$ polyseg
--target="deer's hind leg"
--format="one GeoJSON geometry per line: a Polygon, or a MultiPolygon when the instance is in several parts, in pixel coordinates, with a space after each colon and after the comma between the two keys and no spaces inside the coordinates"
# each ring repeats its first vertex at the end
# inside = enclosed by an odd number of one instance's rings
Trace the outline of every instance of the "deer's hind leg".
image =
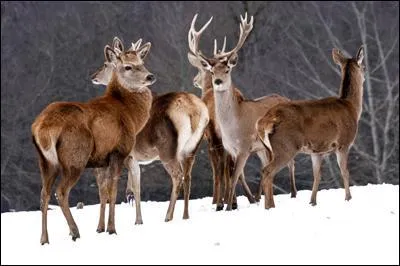
{"type": "Polygon", "coordinates": [[[72,188],[78,181],[87,164],[91,152],[93,148],[93,140],[90,132],[85,129],[79,128],[72,128],[70,129],[64,129],[63,133],[60,137],[57,151],[62,171],[61,179],[56,189],[56,193],[59,204],[66,219],[70,230],[70,234],[74,241],[80,237],[79,231],[77,226],[70,211],[68,200],[70,191],[72,188]],[[78,135],[80,139],[76,139],[78,135]]]}
{"type": "Polygon", "coordinates": [[[182,169],[180,164],[177,159],[173,159],[168,162],[163,162],[165,168],[169,174],[171,178],[172,182],[172,189],[170,197],[170,201],[165,220],[165,222],[171,221],[173,219],[173,215],[176,202],[177,199],[182,186],[182,182],[184,177],[182,169]]]}
{"type": "Polygon", "coordinates": [[[41,199],[40,203],[40,207],[42,214],[42,231],[40,243],[42,244],[49,243],[48,237],[47,224],[47,213],[49,202],[51,195],[51,191],[57,176],[59,172],[58,166],[55,166],[48,162],[47,162],[45,158],[40,155],[39,160],[39,165],[41,173],[42,181],[41,199]]]}

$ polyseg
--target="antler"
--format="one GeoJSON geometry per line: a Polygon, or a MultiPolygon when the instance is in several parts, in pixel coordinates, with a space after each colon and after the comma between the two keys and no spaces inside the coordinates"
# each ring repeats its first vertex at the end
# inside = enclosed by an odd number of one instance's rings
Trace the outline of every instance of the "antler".
{"type": "Polygon", "coordinates": [[[188,33],[188,42],[190,51],[195,55],[200,55],[201,53],[198,49],[199,41],[200,37],[203,32],[208,26],[211,22],[213,18],[212,16],[209,21],[198,31],[196,31],[194,27],[198,14],[196,14],[193,19],[191,25],[191,27],[188,33]]]}
{"type": "Polygon", "coordinates": [[[235,48],[228,52],[224,52],[225,48],[225,42],[224,40],[224,45],[222,50],[218,53],[216,53],[217,49],[217,43],[215,40],[214,45],[215,43],[214,50],[214,57],[218,58],[222,58],[230,55],[233,53],[238,51],[243,45],[245,41],[252,29],[254,20],[253,16],[252,15],[248,24],[247,21],[247,13],[246,11],[244,19],[241,14],[240,16],[241,20],[240,27],[240,34],[238,42],[235,48]]]}
{"type": "Polygon", "coordinates": [[[214,39],[214,57],[216,57],[220,54],[225,52],[226,44],[226,36],[224,36],[224,41],[223,46],[221,50],[217,51],[217,41],[218,40],[214,39]]]}

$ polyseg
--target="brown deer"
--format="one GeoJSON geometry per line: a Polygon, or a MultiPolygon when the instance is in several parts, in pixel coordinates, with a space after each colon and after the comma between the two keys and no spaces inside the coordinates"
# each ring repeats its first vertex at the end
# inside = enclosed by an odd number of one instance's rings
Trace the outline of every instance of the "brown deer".
{"type": "Polygon", "coordinates": [[[362,63],[364,56],[363,48],[361,45],[355,58],[346,58],[337,48],[332,50],[333,61],[341,67],[342,78],[339,96],[314,100],[294,101],[280,104],[271,109],[259,122],[258,133],[264,140],[272,154],[270,163],[264,168],[262,181],[265,198],[265,208],[269,209],[275,206],[273,198],[273,180],[276,173],[299,153],[311,154],[314,179],[310,204],[316,205],[316,197],[321,175],[320,171],[323,155],[335,152],[343,180],[345,191],[345,200],[351,200],[349,185],[349,172],[347,166],[348,154],[357,134],[358,122],[362,112],[363,85],[364,79],[364,67],[362,63]]]}
{"type": "MultiPolygon", "coordinates": [[[[258,120],[264,116],[268,109],[281,102],[286,102],[290,100],[276,94],[263,97],[253,100],[245,100],[241,94],[232,83],[231,78],[231,71],[237,62],[237,53],[243,44],[253,27],[253,16],[248,24],[247,22],[247,12],[245,18],[241,17],[240,32],[239,40],[235,48],[228,52],[225,52],[226,38],[221,51],[217,51],[217,46],[215,41],[213,58],[208,58],[198,49],[199,39],[204,27],[198,32],[193,28],[197,17],[197,13],[192,22],[191,28],[189,32],[189,42],[190,52],[188,56],[190,62],[200,70],[195,79],[195,84],[202,80],[202,88],[209,86],[213,88],[213,92],[209,89],[203,99],[207,96],[212,99],[210,102],[214,102],[214,107],[210,107],[209,112],[215,128],[217,128],[215,135],[222,140],[223,146],[233,160],[232,168],[230,173],[231,179],[226,185],[227,211],[232,209],[233,198],[238,178],[243,175],[244,166],[250,154],[256,152],[261,160],[263,167],[267,164],[268,159],[263,141],[258,137],[256,127],[258,120]],[[211,72],[211,77],[206,75],[211,72]]],[[[291,186],[292,198],[296,195],[294,172],[294,162],[292,159],[288,164],[291,176],[291,186]]]]}
{"type": "MultiPolygon", "coordinates": [[[[160,159],[171,178],[172,182],[172,191],[169,205],[165,220],[167,222],[173,219],[174,207],[183,183],[184,197],[184,210],[183,219],[188,219],[189,215],[188,206],[189,202],[191,179],[191,172],[195,157],[195,153],[197,149],[209,120],[208,110],[205,104],[196,95],[185,92],[172,92],[162,95],[153,97],[153,102],[149,119],[142,131],[136,137],[136,144],[130,155],[134,158],[133,163],[127,162],[126,164],[129,169],[127,189],[128,198],[132,191],[136,200],[136,224],[142,224],[142,219],[140,209],[140,164],[147,164],[160,159]]],[[[106,57],[106,62],[92,77],[93,83],[106,85],[109,83],[114,66],[108,62],[106,57]]],[[[114,50],[124,51],[124,47],[122,43],[118,38],[114,38],[114,50]]],[[[106,180],[102,173],[97,173],[96,176],[100,188],[106,180]]],[[[101,209],[103,209],[107,199],[100,189],[101,209]]],[[[104,213],[101,211],[99,226],[99,230],[104,228],[104,213]]],[[[133,44],[130,50],[140,49],[140,39],[137,43],[133,44]]]]}
{"type": "MultiPolygon", "coordinates": [[[[216,204],[216,210],[218,211],[223,209],[224,199],[226,204],[227,196],[226,184],[228,180],[226,179],[230,174],[230,169],[232,164],[232,160],[226,152],[222,144],[221,134],[218,125],[215,121],[215,106],[214,93],[212,87],[211,73],[206,69],[202,65],[198,57],[195,55],[197,50],[195,38],[199,39],[201,35],[208,26],[212,20],[212,18],[198,31],[194,30],[194,25],[197,18],[197,13],[192,21],[191,28],[188,35],[188,40],[190,51],[188,54],[188,59],[191,64],[198,69],[198,73],[193,81],[194,86],[202,90],[202,99],[207,106],[210,117],[210,121],[206,129],[204,136],[208,143],[208,152],[211,163],[213,175],[213,199],[212,204],[216,204]],[[221,190],[224,191],[224,198],[221,194],[221,190]]],[[[243,186],[245,194],[250,203],[254,203],[255,200],[242,174],[240,180],[243,186]]],[[[237,98],[243,101],[244,97],[238,89],[234,89],[237,98]]],[[[233,209],[237,209],[236,197],[234,197],[233,209]]]]}
{"type": "Polygon", "coordinates": [[[47,210],[52,188],[57,175],[61,173],[61,179],[56,190],[57,199],[68,224],[73,241],[80,237],[78,228],[71,214],[68,201],[71,188],[76,184],[85,168],[98,167],[107,167],[110,185],[109,196],[110,202],[109,217],[107,231],[115,234],[115,204],[117,192],[117,185],[123,164],[135,144],[137,133],[142,130],[150,116],[152,94],[148,86],[155,82],[155,76],[146,69],[142,60],[147,54],[151,44],[147,43],[139,52],[128,52],[117,55],[110,46],[106,46],[104,51],[108,61],[115,65],[111,80],[103,96],[92,99],[87,102],[54,102],[47,106],[36,118],[32,125],[32,137],[39,156],[39,163],[42,179],[41,201],[42,219],[42,227],[41,244],[49,243],[47,227],[47,210]]]}

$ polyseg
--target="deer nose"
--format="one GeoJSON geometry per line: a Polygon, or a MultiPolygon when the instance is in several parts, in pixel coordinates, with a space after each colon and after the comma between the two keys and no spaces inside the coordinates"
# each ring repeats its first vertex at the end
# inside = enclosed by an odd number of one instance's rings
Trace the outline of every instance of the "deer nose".
{"type": "Polygon", "coordinates": [[[148,76],[147,74],[146,80],[151,82],[155,80],[155,76],[153,74],[149,74],[148,76]]]}
{"type": "Polygon", "coordinates": [[[218,85],[222,84],[222,80],[221,79],[217,79],[213,82],[217,85],[218,85]]]}

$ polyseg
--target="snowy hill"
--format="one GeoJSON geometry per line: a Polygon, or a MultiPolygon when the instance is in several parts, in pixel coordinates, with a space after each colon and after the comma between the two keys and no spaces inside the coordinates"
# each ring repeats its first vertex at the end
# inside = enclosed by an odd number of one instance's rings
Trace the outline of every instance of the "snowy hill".
{"type": "Polygon", "coordinates": [[[135,208],[127,204],[116,205],[116,225],[117,235],[100,234],[96,233],[99,211],[99,205],[86,206],[82,209],[70,208],[80,231],[81,238],[74,242],[70,238],[67,223],[60,209],[54,205],[48,214],[49,245],[40,246],[41,222],[41,211],[5,213],[1,213],[1,264],[248,264],[399,264],[399,186],[385,184],[351,187],[353,199],[349,202],[345,202],[343,189],[320,190],[318,194],[318,206],[312,207],[308,203],[312,191],[299,191],[297,198],[293,199],[288,195],[275,195],[275,209],[264,210],[264,202],[250,205],[245,197],[238,197],[239,210],[230,212],[216,212],[210,197],[190,201],[189,210],[190,220],[182,220],[183,210],[183,200],[177,201],[173,221],[165,224],[164,219],[169,202],[142,202],[143,225],[134,225],[135,217],[135,208]]]}

